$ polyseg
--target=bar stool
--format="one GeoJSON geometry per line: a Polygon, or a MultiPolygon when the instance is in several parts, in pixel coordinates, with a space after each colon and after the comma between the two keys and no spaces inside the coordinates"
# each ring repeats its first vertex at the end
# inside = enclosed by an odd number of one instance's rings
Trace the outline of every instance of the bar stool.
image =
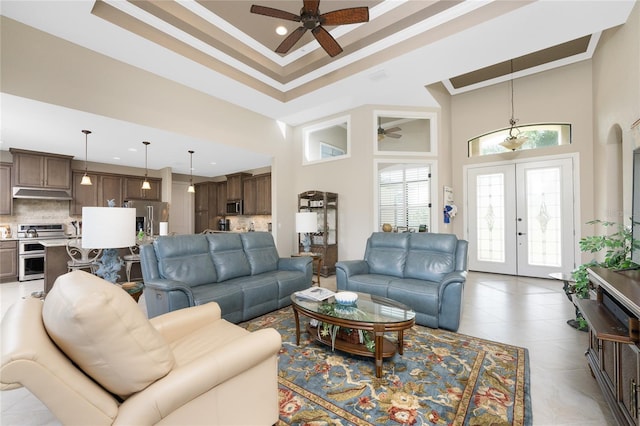
{"type": "Polygon", "coordinates": [[[68,272],[76,270],[86,270],[94,275],[99,267],[97,260],[102,253],[102,249],[87,249],[82,247],[80,239],[70,239],[65,246],[70,259],[67,263],[68,268],[68,272]]]}
{"type": "Polygon", "coordinates": [[[130,247],[129,246],[130,254],[124,255],[123,258],[125,265],[127,278],[127,282],[131,282],[131,270],[134,263],[140,263],[139,246],[135,245],[130,247]]]}

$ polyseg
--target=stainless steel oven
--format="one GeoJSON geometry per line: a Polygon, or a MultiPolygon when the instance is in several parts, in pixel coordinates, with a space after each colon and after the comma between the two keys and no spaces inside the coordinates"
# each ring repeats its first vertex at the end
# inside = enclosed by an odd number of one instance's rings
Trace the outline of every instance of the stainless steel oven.
{"type": "Polygon", "coordinates": [[[18,227],[18,277],[19,281],[35,280],[44,278],[45,264],[45,246],[38,241],[48,239],[65,238],[64,225],[60,224],[46,224],[42,225],[34,224],[20,224],[18,227]]]}

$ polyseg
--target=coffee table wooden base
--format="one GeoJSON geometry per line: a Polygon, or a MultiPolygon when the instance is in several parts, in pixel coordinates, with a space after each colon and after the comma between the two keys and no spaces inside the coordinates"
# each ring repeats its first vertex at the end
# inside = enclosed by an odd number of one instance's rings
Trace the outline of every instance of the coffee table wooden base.
{"type": "MultiPolygon", "coordinates": [[[[352,343],[336,337],[335,341],[334,348],[351,354],[375,358],[375,353],[368,350],[364,344],[356,343],[352,343]]],[[[395,355],[397,346],[396,344],[385,338],[383,338],[382,358],[387,358],[395,355]]],[[[318,328],[307,324],[307,332],[317,341],[328,346],[332,346],[331,340],[323,337],[319,335],[318,328]]]]}
{"type": "MultiPolygon", "coordinates": [[[[372,354],[363,344],[354,344],[336,339],[334,347],[345,352],[357,355],[372,357],[375,359],[376,377],[378,378],[382,377],[382,372],[383,358],[393,356],[396,350],[401,354],[403,353],[403,334],[404,330],[410,328],[415,324],[415,320],[412,319],[395,324],[373,323],[375,324],[356,322],[337,318],[304,310],[303,309],[300,313],[308,317],[316,319],[321,322],[326,322],[329,324],[360,330],[372,332],[374,336],[375,350],[372,354]],[[384,333],[398,331],[398,342],[397,346],[388,340],[384,338],[384,333]]],[[[299,347],[300,341],[299,307],[294,303],[292,307],[294,313],[296,328],[296,343],[299,347]]],[[[331,342],[323,339],[319,337],[317,332],[311,334],[316,340],[324,344],[331,346],[331,342]]]]}

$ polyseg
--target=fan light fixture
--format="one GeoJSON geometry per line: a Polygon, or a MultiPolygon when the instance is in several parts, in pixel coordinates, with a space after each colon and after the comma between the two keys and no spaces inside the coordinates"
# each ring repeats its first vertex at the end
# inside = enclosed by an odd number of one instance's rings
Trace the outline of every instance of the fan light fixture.
{"type": "Polygon", "coordinates": [[[520,148],[523,144],[527,142],[528,138],[522,135],[519,129],[515,126],[518,120],[514,118],[514,100],[513,77],[513,60],[510,61],[511,73],[510,85],[511,97],[511,117],[509,121],[510,124],[509,135],[506,139],[499,144],[509,150],[515,151],[516,149],[520,148]]]}
{"type": "Polygon", "coordinates": [[[93,133],[89,130],[81,130],[83,131],[81,132],[85,134],[85,172],[81,180],[80,184],[83,185],[88,185],[86,186],[92,185],[91,179],[88,175],[87,172],[87,156],[88,134],[93,133]]]}
{"type": "Polygon", "coordinates": [[[193,169],[192,162],[192,157],[194,152],[193,150],[189,150],[190,158],[190,184],[187,191],[189,193],[195,193],[195,189],[193,183],[193,172],[192,174],[193,169]]]}
{"type": "Polygon", "coordinates": [[[145,175],[143,183],[141,189],[146,190],[147,190],[151,189],[150,184],[147,178],[148,173],[147,160],[147,149],[150,142],[146,141],[141,142],[145,145],[145,175]]]}

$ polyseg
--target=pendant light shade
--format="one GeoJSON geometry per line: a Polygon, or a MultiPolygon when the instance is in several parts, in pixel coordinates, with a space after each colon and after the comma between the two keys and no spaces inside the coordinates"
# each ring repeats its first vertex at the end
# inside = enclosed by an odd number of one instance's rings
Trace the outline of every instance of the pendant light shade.
{"type": "Polygon", "coordinates": [[[511,69],[511,78],[510,82],[511,100],[511,117],[509,121],[510,125],[509,134],[506,139],[499,144],[509,150],[515,151],[516,149],[520,148],[523,144],[527,142],[528,138],[521,134],[520,130],[515,126],[518,120],[514,118],[514,100],[513,77],[513,59],[510,63],[511,69]]]}
{"type": "Polygon", "coordinates": [[[81,132],[85,134],[85,171],[80,183],[82,185],[92,185],[91,179],[90,178],[87,173],[87,158],[88,134],[92,133],[91,132],[90,130],[81,130],[83,131],[81,132]]]}
{"type": "Polygon", "coordinates": [[[192,157],[194,152],[193,150],[189,150],[190,158],[190,184],[187,191],[189,193],[195,193],[195,188],[193,184],[193,174],[192,157]]]}
{"type": "Polygon", "coordinates": [[[145,141],[141,142],[145,145],[145,175],[143,183],[141,189],[146,190],[147,190],[151,189],[150,184],[147,177],[148,173],[147,160],[147,152],[148,146],[151,142],[145,141]]]}

